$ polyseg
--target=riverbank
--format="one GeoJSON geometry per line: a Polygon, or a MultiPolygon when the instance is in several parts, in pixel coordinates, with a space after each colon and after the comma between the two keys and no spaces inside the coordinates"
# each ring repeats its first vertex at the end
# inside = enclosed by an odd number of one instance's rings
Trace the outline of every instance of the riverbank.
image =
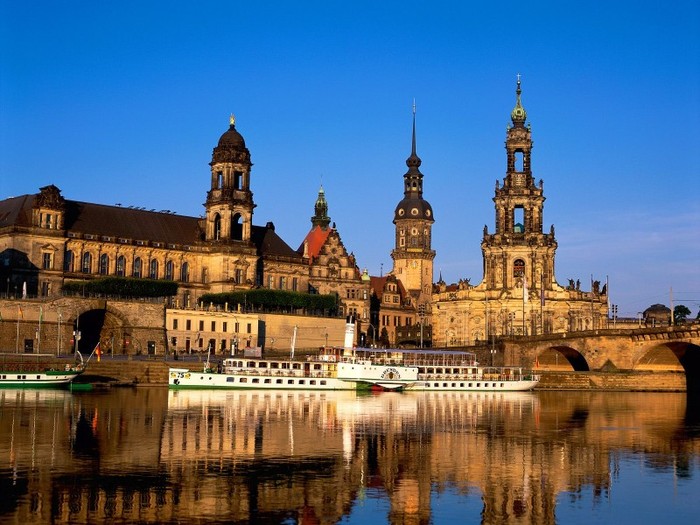
{"type": "MultiPolygon", "coordinates": [[[[686,376],[684,372],[650,371],[616,371],[606,372],[596,371],[584,372],[539,370],[542,379],[536,390],[630,391],[663,392],[686,392],[686,376]]],[[[200,370],[207,355],[200,355],[177,359],[165,359],[161,356],[103,357],[99,362],[93,358],[84,374],[77,381],[81,383],[92,383],[99,386],[109,387],[124,386],[165,386],[168,382],[168,368],[173,367],[182,367],[200,370]]],[[[72,358],[57,358],[53,356],[15,356],[6,354],[0,357],[0,362],[10,363],[22,363],[32,367],[62,367],[69,362],[73,362],[72,358]]]]}

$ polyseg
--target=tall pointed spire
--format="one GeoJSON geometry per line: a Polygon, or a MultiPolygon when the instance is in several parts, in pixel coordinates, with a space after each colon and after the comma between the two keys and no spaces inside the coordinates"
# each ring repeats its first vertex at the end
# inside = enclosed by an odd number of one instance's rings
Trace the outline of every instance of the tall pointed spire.
{"type": "Polygon", "coordinates": [[[524,126],[527,117],[527,113],[522,105],[521,98],[521,92],[522,94],[521,85],[520,75],[518,72],[517,77],[516,100],[516,105],[511,114],[511,119],[514,125],[520,127],[524,126]]]}
{"type": "Polygon", "coordinates": [[[420,175],[418,168],[422,163],[421,159],[417,156],[416,141],[416,104],[414,99],[412,110],[413,111],[412,130],[412,143],[411,154],[406,161],[406,163],[409,168],[409,173],[411,173],[411,168],[415,168],[414,172],[416,172],[420,175]]]}

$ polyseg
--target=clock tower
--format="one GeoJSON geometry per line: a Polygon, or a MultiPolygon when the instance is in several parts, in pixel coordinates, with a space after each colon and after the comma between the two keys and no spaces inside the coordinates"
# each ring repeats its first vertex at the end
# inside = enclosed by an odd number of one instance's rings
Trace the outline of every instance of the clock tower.
{"type": "Polygon", "coordinates": [[[416,113],[414,104],[413,113],[412,144],[411,154],[406,161],[408,170],[404,176],[404,197],[396,207],[393,222],[395,226],[395,247],[392,251],[393,269],[391,273],[401,281],[408,294],[412,306],[417,307],[422,304],[429,304],[431,299],[433,276],[433,261],[435,257],[435,251],[431,249],[431,229],[434,222],[432,207],[423,197],[423,175],[419,169],[422,162],[416,152],[416,113]]]}

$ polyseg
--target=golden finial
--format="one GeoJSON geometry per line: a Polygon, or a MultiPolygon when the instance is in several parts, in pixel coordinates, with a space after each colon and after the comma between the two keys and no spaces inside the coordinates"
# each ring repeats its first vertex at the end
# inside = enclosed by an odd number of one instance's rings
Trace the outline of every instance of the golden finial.
{"type": "Polygon", "coordinates": [[[235,125],[235,117],[233,113],[231,113],[230,116],[230,124],[231,126],[235,125]]]}

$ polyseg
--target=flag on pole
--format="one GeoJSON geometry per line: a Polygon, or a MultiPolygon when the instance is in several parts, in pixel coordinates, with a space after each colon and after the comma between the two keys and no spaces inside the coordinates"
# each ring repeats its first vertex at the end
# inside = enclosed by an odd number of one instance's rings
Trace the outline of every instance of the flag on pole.
{"type": "Polygon", "coordinates": [[[528,301],[528,297],[527,280],[525,276],[523,278],[523,304],[526,305],[528,301]]]}
{"type": "Polygon", "coordinates": [[[18,313],[19,317],[23,319],[23,312],[21,306],[18,306],[18,313]]]}
{"type": "Polygon", "coordinates": [[[101,360],[101,356],[102,352],[101,351],[100,344],[98,341],[96,348],[95,347],[95,352],[97,360],[97,362],[100,362],[101,360]]]}

